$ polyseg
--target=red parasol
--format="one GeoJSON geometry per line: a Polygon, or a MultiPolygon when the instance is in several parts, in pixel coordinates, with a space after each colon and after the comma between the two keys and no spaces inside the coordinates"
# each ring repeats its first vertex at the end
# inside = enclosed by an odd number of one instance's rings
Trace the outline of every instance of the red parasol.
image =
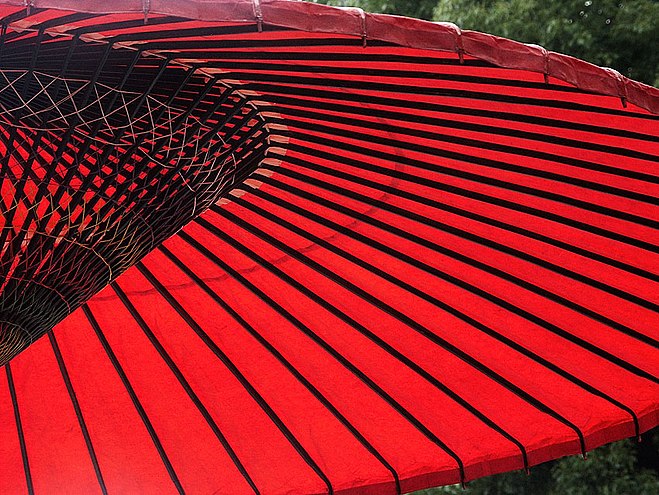
{"type": "Polygon", "coordinates": [[[587,63],[540,48],[446,25],[286,0],[0,1],[0,166],[1,170],[0,293],[0,492],[61,493],[394,494],[520,469],[644,432],[659,423],[658,357],[659,91],[587,63]]]}

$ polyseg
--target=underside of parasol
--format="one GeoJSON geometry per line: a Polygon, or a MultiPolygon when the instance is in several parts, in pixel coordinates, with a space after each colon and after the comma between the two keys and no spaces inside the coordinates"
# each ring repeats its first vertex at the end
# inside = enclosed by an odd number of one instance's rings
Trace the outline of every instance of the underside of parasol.
{"type": "Polygon", "coordinates": [[[20,1],[0,1],[0,365],[0,493],[60,493],[395,494],[524,468],[647,431],[659,424],[659,232],[659,90],[567,56],[453,26],[284,0],[20,1]]]}

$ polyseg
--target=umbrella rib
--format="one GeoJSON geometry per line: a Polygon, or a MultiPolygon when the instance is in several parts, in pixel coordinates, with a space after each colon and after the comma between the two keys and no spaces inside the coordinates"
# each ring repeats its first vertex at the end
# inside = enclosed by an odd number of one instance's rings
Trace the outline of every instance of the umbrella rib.
{"type": "MultiPolygon", "coordinates": [[[[314,52],[310,51],[300,52],[289,50],[282,52],[262,50],[254,51],[245,46],[246,51],[223,50],[224,45],[219,45],[213,41],[204,41],[197,44],[191,45],[198,49],[211,48],[218,48],[218,55],[227,55],[228,60],[237,59],[241,60],[248,59],[287,60],[304,61],[308,60],[319,61],[326,61],[353,62],[357,60],[364,62],[389,63],[445,66],[491,68],[495,66],[483,60],[475,59],[465,59],[461,62],[455,54],[451,53],[454,58],[436,57],[423,57],[411,55],[401,55],[390,53],[370,53],[366,52],[360,53],[358,60],[355,53],[325,52],[314,52]]],[[[158,45],[165,49],[175,49],[177,44],[165,42],[159,42],[158,45]]],[[[215,34],[210,31],[209,35],[215,34]]],[[[188,46],[186,43],[181,46],[188,46]]]]}
{"type": "MultiPolygon", "coordinates": [[[[250,48],[265,49],[273,47],[284,48],[291,47],[298,48],[302,46],[307,47],[356,47],[363,48],[362,40],[353,38],[307,38],[285,39],[252,38],[254,39],[236,39],[222,40],[222,48],[228,49],[237,48],[250,48]]],[[[388,42],[377,40],[369,40],[369,46],[373,47],[378,46],[393,46],[388,42]]],[[[275,31],[286,32],[287,28],[270,27],[270,31],[275,31]]],[[[251,24],[253,34],[255,25],[251,24]]],[[[214,40],[209,43],[216,43],[214,40]]],[[[264,27],[269,26],[265,23],[264,27]]]]}
{"type": "MultiPolygon", "coordinates": [[[[473,220],[517,234],[540,241],[628,272],[650,280],[659,282],[659,276],[653,273],[634,266],[587,250],[511,224],[460,208],[420,195],[371,180],[364,177],[303,160],[297,160],[293,157],[288,157],[291,161],[295,160],[296,165],[323,173],[323,174],[363,185],[375,190],[399,197],[459,216],[473,220]]],[[[308,155],[346,165],[357,170],[367,169],[386,179],[400,179],[410,183],[432,188],[442,188],[440,182],[406,173],[401,171],[370,165],[365,162],[323,151],[297,143],[290,143],[287,149],[308,155]]],[[[641,303],[637,297],[613,288],[606,289],[601,285],[602,290],[614,290],[613,294],[624,299],[631,297],[630,301],[643,306],[648,302],[641,303]]],[[[520,253],[515,255],[521,257],[530,256],[508,247],[502,246],[503,251],[520,253]]],[[[465,232],[460,235],[469,235],[478,243],[479,236],[465,232]]],[[[468,197],[447,187],[445,191],[468,197]]],[[[448,229],[452,227],[438,224],[435,228],[448,229]]],[[[548,267],[552,264],[538,259],[538,263],[542,263],[548,267]]],[[[594,281],[586,282],[584,277],[581,281],[594,284],[600,282],[594,281]]],[[[561,269],[558,267],[549,269],[561,269]]]]}
{"type": "Polygon", "coordinates": [[[640,120],[659,121],[659,116],[651,114],[631,113],[626,111],[593,106],[587,104],[503,94],[495,94],[477,91],[447,88],[437,88],[377,82],[371,82],[356,80],[337,80],[320,77],[284,76],[275,74],[258,74],[249,72],[227,71],[225,76],[229,78],[251,82],[247,84],[248,88],[252,81],[285,84],[327,87],[343,89],[399,94],[437,96],[468,99],[480,101],[494,101],[499,103],[516,104],[564,110],[570,110],[608,115],[621,116],[640,120]]]}
{"type": "Polygon", "coordinates": [[[7,37],[7,30],[8,24],[6,20],[6,18],[3,18],[1,22],[0,39],[0,59],[4,58],[4,55],[5,41],[7,37]]]}
{"type": "Polygon", "coordinates": [[[197,408],[227,453],[238,470],[252,489],[254,493],[258,495],[260,492],[244,466],[206,407],[194,391],[180,369],[162,345],[146,322],[139,313],[126,294],[116,282],[112,282],[110,285],[126,308],[147,337],[158,353],[174,375],[190,399],[197,408]]]}
{"type": "MultiPolygon", "coordinates": [[[[176,24],[170,29],[157,31],[124,33],[117,33],[111,37],[118,42],[143,42],[144,47],[148,50],[162,50],[172,45],[176,47],[187,42],[182,40],[186,38],[233,35],[250,34],[255,32],[255,25],[243,23],[229,26],[198,27],[173,29],[179,24],[190,21],[176,17],[165,18],[155,19],[160,25],[167,24],[176,24]],[[177,38],[175,42],[163,41],[151,44],[150,40],[170,39],[177,38]]],[[[122,23],[108,23],[101,26],[101,30],[107,32],[118,31],[123,28],[122,23]]],[[[274,26],[266,25],[263,31],[286,31],[286,29],[274,26]]],[[[128,21],[135,23],[132,27],[138,27],[144,24],[142,20],[128,21]]],[[[91,30],[97,26],[82,28],[87,32],[99,32],[91,30]]],[[[154,24],[149,20],[150,26],[154,24]]]]}
{"type": "MultiPolygon", "coordinates": [[[[347,124],[358,122],[362,125],[378,125],[381,130],[384,125],[362,120],[357,121],[348,116],[352,114],[405,123],[422,124],[445,127],[449,129],[460,130],[511,137],[559,145],[580,150],[603,152],[608,154],[650,161],[658,161],[658,156],[625,147],[618,147],[535,132],[508,128],[489,124],[482,124],[401,112],[390,109],[385,110],[369,107],[363,107],[334,102],[320,101],[316,99],[300,98],[288,95],[267,94],[268,100],[282,105],[293,106],[303,107],[307,110],[312,109],[343,113],[347,116],[331,117],[347,124]]],[[[561,163],[590,170],[659,184],[658,176],[615,167],[571,157],[536,150],[493,143],[491,141],[457,137],[452,135],[417,130],[408,125],[394,127],[400,133],[405,133],[446,142],[453,142],[467,146],[475,144],[479,147],[561,163]]],[[[526,170],[540,174],[545,172],[526,167],[517,167],[521,170],[526,170]]],[[[303,117],[314,115],[309,113],[301,113],[296,109],[297,115],[303,117]]],[[[393,128],[388,123],[385,130],[389,131],[393,128]]],[[[501,165],[507,165],[502,162],[492,162],[501,165]]],[[[549,177],[556,174],[545,173],[549,177]]]]}
{"type": "Polygon", "coordinates": [[[375,96],[366,94],[327,90],[320,87],[309,88],[303,87],[279,85],[273,85],[256,81],[248,83],[249,88],[267,94],[269,98],[278,98],[283,96],[294,99],[298,97],[322,98],[356,103],[352,108],[359,112],[359,105],[376,105],[402,109],[410,108],[423,111],[442,114],[453,114],[528,124],[558,129],[564,129],[592,133],[596,135],[618,137],[653,142],[659,142],[659,136],[650,135],[639,132],[565,120],[561,121],[536,115],[531,115],[478,108],[465,107],[390,97],[379,95],[375,96]]]}
{"type": "Polygon", "coordinates": [[[10,365],[8,362],[5,366],[7,380],[12,402],[15,420],[22,458],[24,471],[28,493],[34,495],[34,490],[27,452],[26,444],[22,426],[19,407],[10,365]]]}
{"type": "MultiPolygon", "coordinates": [[[[387,403],[393,409],[410,423],[429,440],[443,450],[456,461],[462,484],[465,480],[464,463],[458,455],[403,406],[346,358],[303,323],[248,280],[184,231],[180,231],[178,236],[235,279],[277,312],[316,343],[387,403]]],[[[239,249],[231,241],[229,237],[202,218],[197,218],[196,222],[217,237],[239,249]]],[[[254,253],[248,254],[245,250],[245,254],[263,266],[270,267],[267,262],[254,253]]]]}
{"type": "MultiPolygon", "coordinates": [[[[435,189],[478,201],[491,204],[548,220],[627,244],[655,253],[659,253],[659,246],[645,241],[596,226],[552,212],[494,196],[437,181],[431,181],[427,179],[418,178],[416,181],[423,184],[431,184],[435,189]]],[[[399,163],[423,169],[434,170],[427,162],[399,156],[395,154],[383,152],[330,139],[316,136],[302,132],[297,134],[298,140],[302,135],[306,141],[327,146],[333,149],[339,149],[357,153],[375,159],[382,159],[388,162],[399,163]]],[[[371,165],[366,162],[362,163],[364,169],[377,171],[380,167],[371,165]]]]}
{"type": "Polygon", "coordinates": [[[151,438],[163,464],[169,475],[179,494],[183,495],[185,492],[157,434],[126,374],[103,333],[101,328],[88,305],[84,304],[82,307],[83,312],[97,336],[117,374],[121,380],[133,404],[141,419],[151,438]]]}
{"type": "MultiPolygon", "coordinates": [[[[448,281],[474,294],[490,301],[534,323],[583,347],[633,373],[655,382],[659,382],[658,378],[647,372],[617,357],[582,339],[575,336],[555,325],[509,302],[458,278],[412,258],[405,257],[406,261],[414,264],[426,272],[448,281]]],[[[418,244],[435,251],[444,253],[445,249],[437,244],[365,215],[360,215],[352,210],[332,202],[326,201],[322,198],[309,194],[307,198],[311,197],[315,201],[328,207],[400,237],[413,240],[418,244]]],[[[630,329],[629,337],[636,337],[639,341],[657,348],[656,342],[650,337],[630,329]]],[[[264,177],[263,181],[271,184],[277,181],[264,177]]],[[[301,196],[305,196],[306,192],[296,189],[295,193],[301,196]]],[[[286,184],[278,183],[276,187],[285,188],[286,184]]],[[[374,240],[370,240],[371,244],[379,244],[374,240]]],[[[618,328],[610,327],[618,331],[623,331],[618,328]]],[[[398,252],[397,257],[404,256],[398,252]]],[[[305,179],[310,182],[309,178],[305,179]]]]}
{"type": "Polygon", "coordinates": [[[187,265],[181,259],[176,257],[166,246],[162,245],[157,248],[201,288],[224,310],[264,347],[272,355],[307,389],[329,410],[332,415],[348,429],[351,433],[392,475],[396,488],[397,494],[401,494],[400,480],[397,472],[385,458],[329,400],[298,370],[264,337],[235,310],[216,292],[212,289],[187,265]]]}
{"type": "MultiPolygon", "coordinates": [[[[102,33],[115,30],[137,28],[144,26],[144,18],[139,19],[101,23],[78,27],[73,27],[64,33],[56,33],[68,36],[80,36],[91,33],[102,33]]],[[[180,18],[172,17],[155,17],[149,19],[149,26],[182,22],[180,18]]],[[[97,19],[101,20],[108,16],[101,14],[91,14],[97,19]]],[[[65,22],[61,22],[62,17],[55,19],[59,22],[53,27],[69,24],[65,22]]],[[[150,35],[157,35],[159,32],[149,32],[150,35]]]]}
{"type": "MultiPolygon", "coordinates": [[[[387,344],[382,340],[378,338],[364,327],[360,325],[361,328],[370,335],[371,340],[375,342],[383,349],[451,398],[505,438],[516,445],[520,450],[525,469],[529,469],[527,453],[525,448],[522,443],[491,419],[467,401],[445,384],[438,380],[424,369],[395,349],[387,344]]],[[[255,208],[253,211],[279,224],[288,228],[294,227],[284,220],[278,217],[271,218],[268,212],[255,208]]],[[[294,229],[296,233],[317,239],[320,243],[321,240],[305,232],[301,229],[294,229]]],[[[246,207],[249,203],[239,198],[233,198],[233,201],[246,207]]],[[[235,277],[236,272],[232,269],[231,274],[235,277]]],[[[274,301],[268,299],[268,303],[272,305],[274,301]]],[[[223,265],[222,268],[225,269],[229,266],[223,265]]],[[[253,205],[249,204],[250,210],[253,205]]]]}
{"type": "MultiPolygon", "coordinates": [[[[443,166],[435,163],[421,162],[417,160],[409,160],[414,167],[417,163],[422,164],[421,169],[432,169],[432,171],[461,179],[537,197],[586,210],[595,213],[649,227],[659,230],[659,221],[654,220],[568,196],[487,176],[443,166]]],[[[288,119],[288,125],[290,129],[297,128],[309,131],[324,133],[350,139],[359,139],[363,142],[393,147],[464,162],[471,162],[478,165],[490,166],[494,161],[454,152],[417,144],[409,140],[405,142],[394,141],[389,137],[367,134],[354,130],[345,130],[332,126],[288,119]]],[[[655,204],[659,204],[659,199],[647,195],[620,190],[616,194],[621,196],[624,191],[624,196],[639,201],[655,204]]],[[[391,152],[379,152],[372,149],[371,156],[378,154],[391,155],[391,152]]],[[[607,188],[601,187],[602,193],[607,188]]]]}
{"type": "Polygon", "coordinates": [[[241,372],[238,368],[185,309],[181,305],[174,297],[140,261],[135,266],[147,279],[157,291],[180,316],[236,378],[267,415],[302,458],[326,485],[329,495],[334,494],[334,489],[330,480],[320,467],[263,397],[241,372]]]}
{"type": "MultiPolygon", "coordinates": [[[[563,369],[520,344],[444,302],[401,280],[366,261],[293,224],[241,198],[233,198],[234,202],[298,234],[353,263],[390,282],[445,311],[545,367],[594,395],[604,399],[630,414],[633,422],[636,436],[640,436],[640,429],[637,415],[631,408],[563,369]]],[[[399,254],[395,249],[376,242],[360,234],[318,215],[269,194],[261,190],[253,190],[253,194],[337,232],[377,249],[384,253],[408,263],[412,266],[418,267],[416,263],[399,254]]]]}
{"type": "MultiPolygon", "coordinates": [[[[579,438],[582,454],[586,453],[585,439],[580,428],[545,404],[533,397],[522,389],[452,344],[436,335],[419,323],[340,276],[275,238],[246,222],[231,212],[215,207],[211,207],[212,210],[293,258],[319,273],[350,292],[424,336],[434,338],[437,344],[477,370],[503,386],[541,411],[550,415],[574,431],[579,438]]],[[[197,218],[197,222],[203,225],[209,224],[205,219],[197,218]]],[[[220,237],[225,238],[219,230],[212,231],[220,237]]],[[[242,249],[248,249],[241,245],[242,249]]]]}
{"type": "MultiPolygon", "coordinates": [[[[467,125],[442,119],[425,118],[415,115],[395,114],[391,112],[332,104],[323,105],[316,101],[269,97],[281,104],[280,110],[287,115],[304,118],[316,118],[323,121],[365,128],[401,136],[406,135],[444,143],[456,144],[465,147],[488,150],[563,164],[616,176],[621,176],[652,183],[659,183],[659,176],[614,167],[533,149],[504,144],[494,143],[486,136],[482,139],[468,138],[445,133],[417,129],[409,125],[393,125],[392,121],[396,120],[404,124],[409,123],[448,127],[452,129],[472,131],[546,142],[579,150],[589,150],[654,162],[659,161],[659,156],[624,148],[608,147],[604,145],[547,136],[542,139],[536,138],[530,133],[522,131],[511,131],[500,127],[486,126],[474,124],[467,125]],[[316,111],[318,109],[348,112],[366,117],[375,117],[378,121],[356,119],[348,113],[340,115],[332,115],[316,111]],[[297,104],[303,108],[290,107],[297,104]]],[[[368,134],[380,144],[410,149],[438,157],[461,161],[495,169],[546,179],[654,204],[659,204],[656,197],[592,181],[535,168],[426,145],[410,144],[409,140],[389,140],[368,134]]],[[[449,167],[432,165],[437,172],[454,170],[449,167]]]]}
{"type": "MultiPolygon", "coordinates": [[[[491,266],[394,226],[379,220],[361,215],[351,209],[285,184],[272,177],[263,177],[263,182],[274,183],[280,188],[291,187],[296,190],[296,194],[303,195],[342,213],[366,222],[388,232],[404,238],[412,239],[417,243],[451,258],[498,277],[536,294],[584,315],[653,347],[659,347],[659,343],[650,336],[640,332],[569,300],[502,270],[491,266]]],[[[379,200],[373,199],[345,189],[339,186],[315,179],[281,167],[278,172],[291,178],[306,182],[332,192],[393,213],[452,234],[469,238],[460,232],[453,232],[441,223],[379,200]]],[[[635,298],[624,297],[633,303],[653,311],[658,311],[657,306],[646,300],[640,305],[635,298]]],[[[298,161],[290,156],[288,160],[292,163],[298,161]]],[[[487,243],[482,243],[490,248],[498,248],[487,243]]],[[[463,285],[473,287],[465,282],[460,281],[463,285]]]]}
{"type": "MultiPolygon", "coordinates": [[[[464,74],[442,73],[437,73],[425,71],[390,69],[382,68],[374,69],[365,67],[343,66],[319,66],[282,63],[272,63],[270,57],[265,57],[266,62],[256,62],[234,61],[230,57],[226,57],[227,53],[220,51],[212,51],[204,55],[209,61],[207,67],[241,70],[245,72],[260,71],[254,75],[260,74],[262,70],[269,74],[282,74],[305,73],[329,75],[371,77],[398,79],[434,79],[441,78],[441,80],[481,85],[489,85],[501,87],[535,89],[563,93],[584,93],[579,88],[545,83],[544,81],[527,81],[486,76],[477,76],[464,74]],[[217,61],[218,57],[226,59],[217,61]]],[[[170,53],[175,53],[182,58],[191,58],[196,56],[199,52],[193,50],[189,51],[173,49],[170,53]]],[[[162,49],[159,43],[149,43],[149,48],[162,49]]],[[[223,48],[221,42],[214,44],[205,48],[223,48]]],[[[362,62],[361,58],[354,57],[350,62],[362,62]]],[[[459,60],[455,60],[453,65],[460,65],[459,60]]],[[[343,81],[343,79],[334,79],[338,81],[343,81]]]]}
{"type": "MultiPolygon", "coordinates": [[[[44,30],[64,24],[73,23],[90,19],[96,18],[99,14],[94,14],[78,12],[75,12],[70,14],[66,14],[40,22],[34,25],[30,26],[30,29],[35,30],[44,30]]],[[[35,10],[31,11],[31,16],[37,13],[35,10]]]]}
{"type": "Polygon", "coordinates": [[[51,346],[56,358],[62,377],[64,381],[80,427],[99,485],[103,494],[107,495],[107,490],[89,432],[87,428],[85,420],[81,410],[77,396],[73,387],[57,341],[53,332],[49,330],[48,336],[51,346]]]}

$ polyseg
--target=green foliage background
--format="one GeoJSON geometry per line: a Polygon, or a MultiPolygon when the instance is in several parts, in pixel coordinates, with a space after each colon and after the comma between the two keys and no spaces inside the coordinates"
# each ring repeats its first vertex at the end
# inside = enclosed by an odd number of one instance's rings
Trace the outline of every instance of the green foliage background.
{"type": "MultiPolygon", "coordinates": [[[[528,43],[540,44],[550,50],[571,55],[601,66],[611,67],[633,79],[659,86],[659,0],[317,0],[317,2],[338,6],[357,6],[367,11],[409,16],[430,20],[454,22],[462,28],[485,32],[528,43]]],[[[659,428],[645,434],[641,443],[627,440],[602,447],[590,453],[588,461],[578,457],[568,457],[532,468],[530,476],[520,472],[508,473],[472,481],[465,492],[461,487],[453,486],[420,491],[416,495],[659,495],[659,428]]]]}
{"type": "Polygon", "coordinates": [[[402,15],[432,20],[454,22],[462,28],[485,32],[528,43],[540,44],[550,50],[571,55],[601,66],[611,67],[633,79],[659,86],[659,0],[318,0],[318,2],[339,6],[358,6],[367,11],[402,15]]]}

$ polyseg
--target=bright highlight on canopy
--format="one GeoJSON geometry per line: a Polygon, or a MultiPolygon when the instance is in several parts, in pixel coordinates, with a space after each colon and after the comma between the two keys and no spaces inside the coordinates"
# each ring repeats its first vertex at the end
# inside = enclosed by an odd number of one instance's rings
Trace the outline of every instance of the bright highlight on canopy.
{"type": "Polygon", "coordinates": [[[0,493],[61,493],[396,494],[532,466],[650,430],[659,423],[659,230],[659,91],[576,59],[455,26],[286,0],[19,1],[0,1],[0,331],[0,493]]]}

